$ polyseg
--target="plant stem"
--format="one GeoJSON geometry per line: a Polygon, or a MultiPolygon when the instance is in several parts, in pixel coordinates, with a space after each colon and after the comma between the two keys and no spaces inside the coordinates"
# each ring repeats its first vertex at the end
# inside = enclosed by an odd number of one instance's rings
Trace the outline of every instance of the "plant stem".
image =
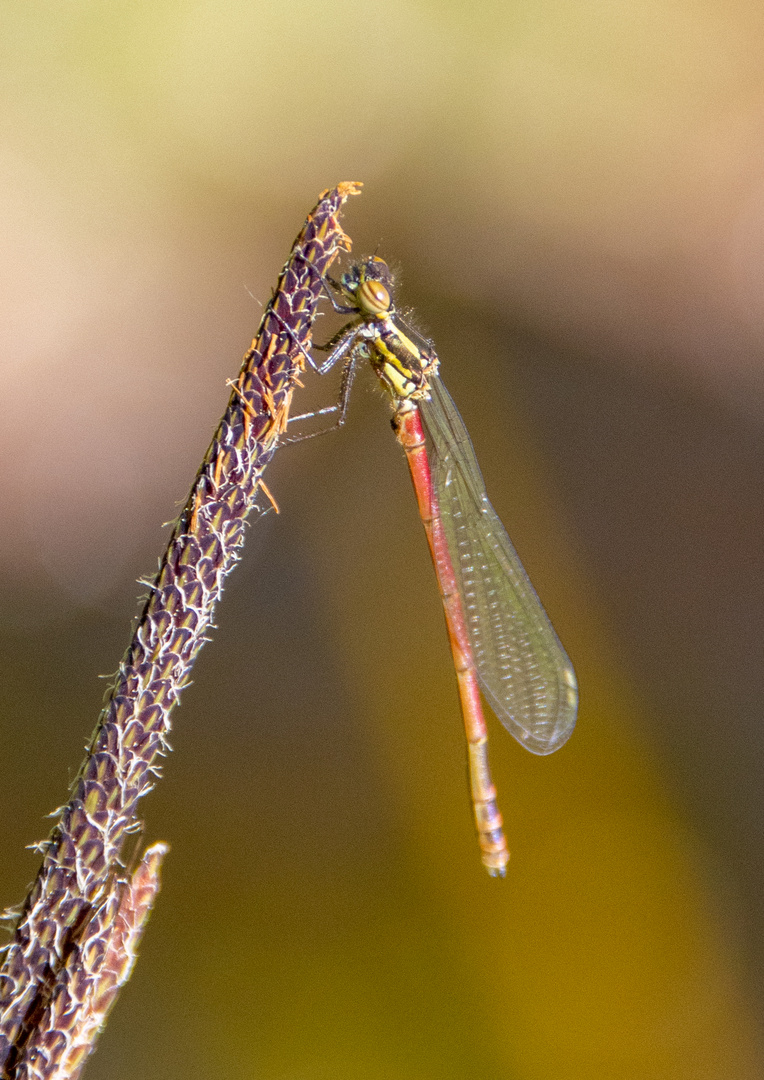
{"type": "MultiPolygon", "coordinates": [[[[136,884],[126,885],[120,854],[126,835],[138,828],[137,805],[159,776],[158,759],[169,751],[170,718],[212,621],[213,611],[243,545],[245,520],[258,506],[263,474],[285,429],[292,395],[304,366],[323,278],[340,248],[350,248],[337,218],[347,197],[358,192],[359,185],[346,182],[324,193],[296,240],[231,393],[230,400],[178,520],[93,735],[87,756],[72,786],[68,803],[56,811],[57,823],[43,847],[44,861],[18,918],[0,975],[0,1077],[4,1080],[58,1080],[77,1074],[89,1050],[82,1048],[82,1034],[87,1028],[94,1042],[99,1026],[90,1023],[105,984],[107,957],[125,953],[118,913],[128,910],[136,884]]],[[[133,953],[142,923],[136,916],[137,932],[129,944],[133,953]]],[[[155,892],[159,859],[152,859],[155,892]]]]}

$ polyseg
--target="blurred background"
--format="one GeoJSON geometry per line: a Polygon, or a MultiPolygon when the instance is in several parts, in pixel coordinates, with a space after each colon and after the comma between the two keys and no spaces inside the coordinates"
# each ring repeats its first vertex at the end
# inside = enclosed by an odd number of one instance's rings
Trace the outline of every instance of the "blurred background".
{"type": "MultiPolygon", "coordinates": [[[[376,251],[400,268],[402,298],[437,345],[444,377],[470,428],[491,495],[578,671],[582,708],[574,738],[550,759],[527,755],[492,718],[492,757],[512,858],[504,883],[483,874],[471,826],[457,694],[435,582],[402,455],[389,429],[389,409],[369,372],[357,380],[347,429],[279,452],[266,477],[282,513],[255,522],[176,722],[166,778],[144,805],[145,840],[170,842],[163,889],[134,973],[87,1072],[90,1080],[147,1077],[408,1080],[747,1080],[764,1077],[764,811],[762,481],[764,470],[764,9],[752,0],[563,0],[246,2],[242,0],[22,0],[0,11],[0,365],[0,545],[0,907],[21,901],[38,861],[25,847],[48,832],[44,815],[62,802],[98,713],[104,686],[127,644],[140,576],[151,573],[192,479],[290,245],[321,190],[345,179],[366,184],[343,217],[358,254],[376,251]]],[[[296,411],[333,402],[337,379],[311,382],[296,411]]]]}

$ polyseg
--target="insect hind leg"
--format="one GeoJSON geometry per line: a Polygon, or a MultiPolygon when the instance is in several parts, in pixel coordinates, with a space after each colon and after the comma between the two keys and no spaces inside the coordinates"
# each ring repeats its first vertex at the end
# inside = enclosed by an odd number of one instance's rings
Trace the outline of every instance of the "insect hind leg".
{"type": "Polygon", "coordinates": [[[334,423],[320,430],[293,437],[280,438],[279,445],[302,442],[328,433],[341,428],[346,421],[351,389],[354,380],[359,359],[358,354],[352,354],[343,367],[339,398],[336,404],[310,413],[301,414],[288,419],[288,423],[300,420],[312,419],[317,416],[337,414],[337,418],[334,423]]]}

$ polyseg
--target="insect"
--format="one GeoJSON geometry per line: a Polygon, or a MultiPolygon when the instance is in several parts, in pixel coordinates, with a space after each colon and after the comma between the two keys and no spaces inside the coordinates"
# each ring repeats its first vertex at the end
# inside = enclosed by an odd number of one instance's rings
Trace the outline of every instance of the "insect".
{"type": "Polygon", "coordinates": [[[459,412],[439,376],[439,359],[429,343],[407,328],[395,309],[393,276],[385,261],[375,256],[355,264],[336,281],[328,277],[327,292],[336,311],[354,317],[322,349],[330,354],[317,369],[323,373],[344,360],[337,425],[344,423],[352,382],[359,363],[368,361],[390,397],[394,408],[393,429],[406,455],[439,586],[456,671],[467,742],[471,798],[483,864],[491,876],[504,876],[509,856],[487,757],[487,731],[480,698],[480,690],[503,725],[528,750],[541,756],[555,751],[568,739],[576,722],[577,686],[574,671],[509,538],[488,498],[472,444],[459,412]]]}

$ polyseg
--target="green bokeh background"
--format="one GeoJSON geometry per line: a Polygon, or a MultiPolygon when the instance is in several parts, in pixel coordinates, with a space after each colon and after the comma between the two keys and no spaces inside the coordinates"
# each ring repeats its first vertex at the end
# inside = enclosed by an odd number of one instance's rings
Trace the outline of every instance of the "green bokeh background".
{"type": "MultiPolygon", "coordinates": [[[[89,1080],[147,1077],[243,1080],[748,1080],[764,1076],[760,1018],[764,987],[762,559],[764,280],[764,11],[741,0],[497,2],[303,2],[24,0],[0,5],[0,363],[0,474],[4,498],[0,526],[0,906],[20,901],[37,861],[24,847],[46,834],[45,814],[62,802],[101,704],[99,673],[113,671],[127,642],[139,576],[150,573],[224,404],[235,371],[292,241],[320,190],[344,179],[366,183],[343,219],[359,253],[377,250],[401,269],[403,295],[437,345],[446,380],[470,427],[490,491],[576,665],[581,686],[580,728],[559,755],[534,759],[492,722],[492,758],[513,859],[505,883],[482,873],[470,822],[456,691],[436,588],[403,459],[388,426],[389,411],[371,376],[359,379],[345,431],[279,452],[266,478],[283,511],[256,523],[180,710],[165,778],[145,804],[146,839],[170,842],[163,889],[134,975],[88,1068],[89,1080]]],[[[307,387],[298,411],[333,401],[336,380],[307,387]]]]}

